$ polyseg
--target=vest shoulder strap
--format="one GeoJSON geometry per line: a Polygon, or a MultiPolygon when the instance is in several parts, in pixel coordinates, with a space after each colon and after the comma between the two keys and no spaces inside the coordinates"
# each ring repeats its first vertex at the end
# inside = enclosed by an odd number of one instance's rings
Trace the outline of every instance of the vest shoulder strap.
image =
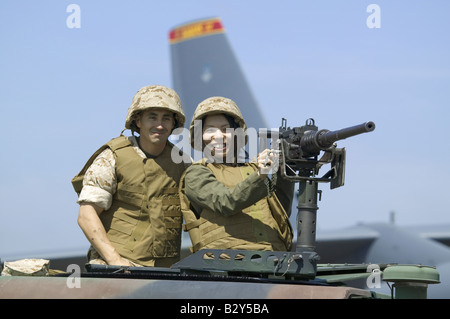
{"type": "Polygon", "coordinates": [[[72,178],[71,182],[74,189],[77,194],[80,194],[81,190],[83,186],[83,181],[85,173],[99,154],[105,150],[106,148],[110,148],[113,152],[119,149],[124,147],[131,146],[131,143],[126,136],[121,136],[112,139],[101,147],[91,156],[82,169],[76,176],[72,178]]]}
{"type": "Polygon", "coordinates": [[[125,136],[121,136],[112,139],[104,145],[108,146],[113,151],[115,151],[121,148],[127,147],[132,145],[128,138],[125,136]]]}

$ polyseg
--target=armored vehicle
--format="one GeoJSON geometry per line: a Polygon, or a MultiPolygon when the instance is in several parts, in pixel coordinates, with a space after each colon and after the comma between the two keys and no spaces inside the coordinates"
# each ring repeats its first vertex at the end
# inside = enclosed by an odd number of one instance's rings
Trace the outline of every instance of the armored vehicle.
{"type": "MultiPolygon", "coordinates": [[[[434,267],[419,265],[377,264],[319,264],[320,258],[315,249],[317,202],[319,194],[318,183],[330,183],[331,188],[341,187],[344,182],[346,149],[336,147],[336,141],[375,130],[375,123],[369,122],[336,131],[319,130],[313,119],[307,120],[304,126],[291,128],[287,126],[284,118],[279,131],[264,131],[259,134],[278,141],[281,176],[299,184],[297,220],[297,239],[294,251],[260,251],[205,249],[192,254],[185,253],[185,257],[170,268],[108,266],[87,264],[84,271],[77,265],[71,265],[64,271],[53,270],[44,260],[4,263],[5,268],[0,279],[0,298],[116,298],[225,299],[242,299],[343,298],[426,298],[428,284],[439,284],[439,274],[434,267]],[[388,282],[391,288],[391,294],[384,295],[370,290],[380,284],[382,280],[388,282]],[[323,176],[317,177],[320,169],[329,163],[331,167],[323,176]],[[296,173],[287,175],[286,168],[296,173]]],[[[245,311],[270,311],[259,303],[253,303],[245,306],[245,311]]],[[[216,307],[216,311],[244,311],[237,305],[216,307]]],[[[193,313],[200,310],[192,304],[193,309],[183,305],[177,310],[193,313]]]]}

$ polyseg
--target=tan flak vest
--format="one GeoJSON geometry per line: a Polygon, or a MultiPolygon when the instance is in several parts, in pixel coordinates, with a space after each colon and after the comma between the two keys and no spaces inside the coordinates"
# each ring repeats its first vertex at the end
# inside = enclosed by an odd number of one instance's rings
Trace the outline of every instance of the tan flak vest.
{"type": "Polygon", "coordinates": [[[172,144],[168,143],[162,154],[155,158],[143,158],[138,155],[126,137],[122,136],[110,141],[96,152],[77,176],[73,178],[72,183],[78,194],[81,190],[84,173],[98,154],[107,147],[113,151],[116,163],[117,189],[114,195],[111,207],[100,214],[100,218],[105,228],[109,239],[119,254],[123,257],[144,266],[152,266],[151,260],[156,258],[179,257],[181,244],[181,228],[182,220],[178,190],[178,184],[184,170],[184,164],[174,164],[171,159],[172,144]]]}
{"type": "MultiPolygon", "coordinates": [[[[270,197],[266,197],[252,205],[237,213],[227,217],[207,209],[201,210],[199,219],[191,208],[190,203],[184,192],[185,179],[183,174],[180,184],[180,194],[181,208],[184,219],[183,230],[188,231],[193,245],[190,251],[195,252],[203,248],[218,249],[270,250],[281,251],[290,251],[292,242],[293,234],[289,219],[284,209],[275,194],[270,197]]],[[[229,167],[225,169],[225,165],[206,164],[205,159],[193,165],[203,165],[209,168],[218,180],[228,187],[233,187],[254,172],[258,167],[254,164],[248,164],[238,167],[229,167]]]]}

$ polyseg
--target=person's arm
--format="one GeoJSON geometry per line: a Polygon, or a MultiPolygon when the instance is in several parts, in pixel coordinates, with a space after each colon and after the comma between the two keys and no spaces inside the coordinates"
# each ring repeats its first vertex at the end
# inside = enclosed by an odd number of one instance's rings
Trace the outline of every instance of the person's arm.
{"type": "Polygon", "coordinates": [[[187,170],[185,178],[185,189],[186,195],[191,202],[197,205],[211,210],[225,216],[229,216],[241,211],[245,208],[255,203],[267,195],[267,189],[263,179],[259,177],[257,170],[244,180],[231,188],[226,187],[222,182],[218,181],[212,172],[206,167],[202,165],[192,165],[187,170]]]}
{"type": "Polygon", "coordinates": [[[108,264],[113,265],[121,265],[130,266],[129,262],[121,258],[107,237],[105,229],[99,217],[102,212],[110,208],[113,195],[116,189],[115,161],[113,153],[110,149],[106,149],[96,158],[86,172],[83,182],[83,187],[77,201],[80,205],[78,217],[78,224],[93,247],[108,264]]]}
{"type": "Polygon", "coordinates": [[[104,210],[95,204],[81,204],[78,216],[78,223],[88,240],[94,248],[109,265],[115,265],[132,266],[129,262],[121,257],[117,252],[107,237],[105,229],[98,215],[104,210]]]}

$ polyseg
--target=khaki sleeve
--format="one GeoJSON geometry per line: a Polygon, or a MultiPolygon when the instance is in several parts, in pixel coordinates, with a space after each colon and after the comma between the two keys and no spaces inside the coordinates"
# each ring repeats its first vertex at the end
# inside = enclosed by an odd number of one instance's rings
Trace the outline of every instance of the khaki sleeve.
{"type": "Polygon", "coordinates": [[[115,171],[115,161],[113,152],[108,148],[101,153],[100,153],[87,170],[83,182],[83,187],[80,193],[77,203],[81,204],[84,203],[93,203],[105,210],[109,209],[112,203],[112,198],[117,188],[117,183],[115,171]]]}

